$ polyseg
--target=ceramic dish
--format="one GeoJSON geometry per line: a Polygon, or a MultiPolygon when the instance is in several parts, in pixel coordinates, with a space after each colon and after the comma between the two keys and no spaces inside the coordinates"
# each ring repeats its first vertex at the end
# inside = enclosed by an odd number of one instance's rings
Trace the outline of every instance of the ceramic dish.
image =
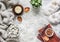
{"type": "Polygon", "coordinates": [[[45,32],[46,36],[51,37],[54,35],[54,31],[50,28],[46,29],[45,32]]]}

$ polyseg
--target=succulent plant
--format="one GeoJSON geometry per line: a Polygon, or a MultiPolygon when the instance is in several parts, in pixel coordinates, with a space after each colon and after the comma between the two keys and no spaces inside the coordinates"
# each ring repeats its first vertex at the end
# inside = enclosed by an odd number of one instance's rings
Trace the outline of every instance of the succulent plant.
{"type": "Polygon", "coordinates": [[[30,3],[31,3],[33,7],[40,7],[42,4],[42,0],[31,0],[30,3]]]}

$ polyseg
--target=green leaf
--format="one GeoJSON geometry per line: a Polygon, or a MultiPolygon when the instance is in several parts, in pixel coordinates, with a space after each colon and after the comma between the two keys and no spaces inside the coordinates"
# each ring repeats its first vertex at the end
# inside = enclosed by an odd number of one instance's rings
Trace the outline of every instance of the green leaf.
{"type": "Polygon", "coordinates": [[[42,0],[31,0],[31,2],[32,6],[36,7],[40,7],[42,4],[42,0]]]}

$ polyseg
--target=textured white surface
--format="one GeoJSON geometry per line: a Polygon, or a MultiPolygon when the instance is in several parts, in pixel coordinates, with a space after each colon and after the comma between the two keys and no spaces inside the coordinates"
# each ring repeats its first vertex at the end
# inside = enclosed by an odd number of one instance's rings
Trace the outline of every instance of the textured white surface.
{"type": "MultiPolygon", "coordinates": [[[[19,24],[19,21],[18,24],[16,20],[16,22],[19,26],[20,32],[20,42],[42,42],[36,38],[37,36],[38,31],[37,33],[38,29],[41,29],[39,28],[44,26],[44,25],[49,23],[47,19],[49,17],[47,17],[43,14],[41,12],[41,8],[37,9],[35,9],[31,6],[30,1],[31,0],[20,0],[19,4],[20,4],[24,7],[30,7],[30,11],[27,13],[23,13],[22,18],[23,19],[22,23],[19,24]]],[[[60,32],[59,34],[60,30],[59,27],[60,29],[60,25],[59,24],[54,26],[53,25],[53,30],[56,32],[57,36],[60,36],[60,32]]],[[[42,8],[46,6],[44,5],[50,4],[48,3],[52,0],[43,0],[43,3],[42,8]]]]}
{"type": "MultiPolygon", "coordinates": [[[[30,1],[31,0],[12,0],[11,2],[15,4],[19,2],[19,4],[20,4],[25,8],[26,7],[30,7],[30,11],[27,13],[23,13],[22,18],[23,19],[22,23],[19,23],[16,19],[15,24],[19,25],[18,26],[20,31],[19,30],[20,34],[20,38],[19,36],[20,39],[20,42],[41,42],[41,41],[37,39],[38,29],[39,29],[44,26],[45,26],[46,23],[46,25],[49,24],[48,20],[47,19],[48,17],[44,15],[41,11],[41,8],[35,9],[31,6],[30,1]]],[[[59,27],[60,29],[60,24],[54,26],[53,24],[53,29],[56,33],[59,38],[60,34],[60,32],[59,34],[60,30],[59,27]]],[[[51,0],[41,0],[43,1],[42,6],[42,8],[46,6],[45,5],[49,4],[51,0]]]]}
{"type": "MultiPolygon", "coordinates": [[[[48,24],[50,22],[47,21],[47,17],[43,14],[42,14],[40,9],[35,9],[31,6],[30,1],[31,0],[20,0],[20,2],[18,2],[24,6],[22,7],[30,7],[30,11],[28,13],[24,13],[22,16],[23,21],[21,21],[23,22],[17,25],[19,25],[20,33],[20,42],[42,42],[35,37],[37,37],[37,33],[38,29],[41,29],[39,28],[44,26],[44,24],[48,24]]],[[[59,27],[60,29],[60,25],[55,25],[57,26],[53,26],[53,30],[56,32],[57,36],[60,36],[60,32],[59,34],[60,30],[59,27]]],[[[46,4],[47,6],[47,2],[48,3],[52,0],[43,0],[43,6],[42,6],[43,8],[46,4]]]]}

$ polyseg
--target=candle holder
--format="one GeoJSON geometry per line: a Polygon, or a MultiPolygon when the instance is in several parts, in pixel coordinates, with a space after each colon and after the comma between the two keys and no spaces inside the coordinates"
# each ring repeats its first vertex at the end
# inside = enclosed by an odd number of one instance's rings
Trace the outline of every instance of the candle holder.
{"type": "Polygon", "coordinates": [[[23,11],[23,6],[18,4],[14,5],[12,10],[15,15],[22,15],[23,11]]]}

